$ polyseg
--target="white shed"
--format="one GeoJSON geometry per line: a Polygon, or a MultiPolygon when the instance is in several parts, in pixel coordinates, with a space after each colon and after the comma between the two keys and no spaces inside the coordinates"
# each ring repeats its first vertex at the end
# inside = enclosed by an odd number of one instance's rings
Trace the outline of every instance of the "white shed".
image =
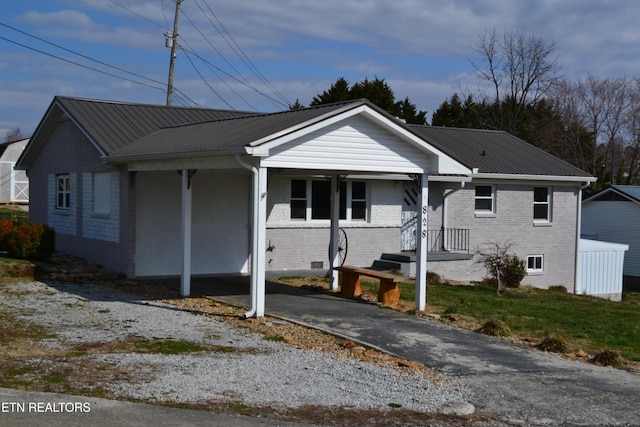
{"type": "Polygon", "coordinates": [[[579,248],[579,266],[576,293],[600,297],[619,302],[622,298],[623,284],[623,269],[625,252],[629,249],[628,245],[584,239],[580,239],[579,248]]]}
{"type": "Polygon", "coordinates": [[[28,203],[29,199],[29,183],[26,171],[14,169],[16,162],[22,153],[27,144],[30,139],[22,139],[22,140],[0,143],[0,203],[28,203]]]}

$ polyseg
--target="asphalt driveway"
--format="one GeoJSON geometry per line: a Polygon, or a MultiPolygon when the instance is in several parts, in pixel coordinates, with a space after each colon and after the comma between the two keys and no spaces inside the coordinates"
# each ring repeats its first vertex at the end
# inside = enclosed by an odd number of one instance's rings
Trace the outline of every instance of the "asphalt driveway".
{"type": "MultiPolygon", "coordinates": [[[[496,339],[379,307],[375,305],[344,299],[323,293],[271,283],[267,284],[266,313],[354,340],[439,370],[452,376],[458,377],[475,391],[471,402],[479,410],[485,411],[501,419],[524,425],[640,425],[640,375],[607,367],[600,367],[525,348],[496,339]]],[[[249,307],[248,280],[236,279],[225,280],[195,279],[192,283],[192,291],[221,301],[249,307]]]]}

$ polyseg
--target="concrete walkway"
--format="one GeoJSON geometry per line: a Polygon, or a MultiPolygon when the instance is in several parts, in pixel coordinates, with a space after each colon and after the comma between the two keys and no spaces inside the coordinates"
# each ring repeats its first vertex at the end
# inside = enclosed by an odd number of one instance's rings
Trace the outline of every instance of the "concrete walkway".
{"type": "MultiPolygon", "coordinates": [[[[479,410],[485,411],[502,419],[525,425],[640,425],[640,375],[623,371],[570,360],[503,342],[499,340],[382,308],[376,305],[349,300],[324,293],[284,286],[269,282],[267,286],[266,314],[275,316],[351,339],[439,370],[459,379],[473,389],[472,403],[479,410]]],[[[225,302],[246,307],[250,304],[248,278],[210,279],[193,279],[191,291],[225,302]]]]}

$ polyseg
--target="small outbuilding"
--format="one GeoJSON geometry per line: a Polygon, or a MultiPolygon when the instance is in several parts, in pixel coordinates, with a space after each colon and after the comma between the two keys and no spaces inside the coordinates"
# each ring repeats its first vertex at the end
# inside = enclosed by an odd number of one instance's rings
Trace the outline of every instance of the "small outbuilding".
{"type": "Polygon", "coordinates": [[[0,203],[28,203],[29,199],[29,183],[26,171],[22,170],[15,170],[14,168],[18,159],[29,141],[29,139],[21,139],[23,140],[11,141],[0,144],[0,203]]]}
{"type": "Polygon", "coordinates": [[[605,242],[585,239],[580,239],[579,250],[579,266],[576,293],[594,296],[609,299],[615,301],[621,301],[623,289],[623,269],[625,252],[629,249],[628,245],[605,242]]]}
{"type": "Polygon", "coordinates": [[[582,214],[581,237],[590,239],[627,245],[629,249],[625,257],[623,275],[624,289],[629,290],[640,290],[640,186],[611,185],[585,199],[582,204],[582,214]]]}

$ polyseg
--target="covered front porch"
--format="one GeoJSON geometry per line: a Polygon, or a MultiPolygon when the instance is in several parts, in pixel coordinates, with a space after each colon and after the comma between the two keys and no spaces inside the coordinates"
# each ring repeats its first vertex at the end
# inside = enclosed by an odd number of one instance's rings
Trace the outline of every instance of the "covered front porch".
{"type": "MultiPolygon", "coordinates": [[[[393,180],[402,175],[415,182],[416,242],[415,262],[416,310],[424,310],[426,303],[427,254],[428,250],[429,177],[431,173],[448,172],[458,177],[471,175],[472,171],[442,153],[403,127],[400,123],[364,102],[345,105],[321,116],[322,109],[252,117],[244,119],[199,124],[171,129],[147,136],[110,157],[110,161],[126,166],[136,184],[136,227],[147,234],[136,233],[136,261],[147,260],[150,272],[171,264],[174,271],[178,260],[182,296],[191,295],[192,278],[199,274],[231,273],[228,262],[219,262],[225,257],[237,263],[234,272],[250,274],[250,305],[246,317],[262,317],[265,312],[267,255],[274,246],[267,238],[267,223],[272,187],[270,179],[277,175],[312,175],[330,181],[328,219],[319,227],[329,234],[327,269],[330,273],[330,290],[338,290],[338,267],[341,263],[339,245],[340,221],[340,183],[345,179],[374,176],[379,180],[393,180]],[[173,214],[166,217],[171,227],[151,226],[146,222],[152,217],[158,217],[157,198],[161,195],[170,195],[167,203],[173,214]],[[168,249],[155,233],[171,231],[172,252],[168,255],[159,254],[165,263],[140,252],[144,248],[150,252],[168,249]],[[161,186],[150,176],[167,172],[167,185],[161,186]],[[144,191],[145,175],[152,191],[144,191]],[[261,139],[250,125],[258,126],[261,139]],[[224,232],[230,228],[237,231],[231,234],[224,232]],[[216,148],[202,149],[209,145],[216,148]]],[[[284,197],[293,213],[293,195],[285,190],[284,197]]],[[[298,220],[285,209],[284,219],[298,220]]],[[[318,225],[312,217],[303,224],[314,226],[318,225]]]]}

